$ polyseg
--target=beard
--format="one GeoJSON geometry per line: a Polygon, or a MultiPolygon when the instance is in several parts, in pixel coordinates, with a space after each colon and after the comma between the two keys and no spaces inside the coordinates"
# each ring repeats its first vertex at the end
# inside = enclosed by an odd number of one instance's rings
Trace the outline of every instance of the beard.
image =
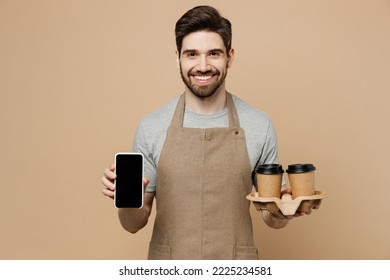
{"type": "Polygon", "coordinates": [[[223,76],[221,78],[221,73],[217,70],[202,72],[188,73],[187,77],[184,76],[181,66],[180,67],[180,71],[181,77],[184,83],[193,94],[198,97],[202,99],[205,99],[214,95],[223,83],[227,75],[227,67],[226,65],[226,70],[223,76]],[[208,85],[197,85],[191,82],[190,77],[190,76],[194,74],[207,76],[208,75],[216,75],[220,77],[220,79],[218,79],[212,83],[208,85]]]}

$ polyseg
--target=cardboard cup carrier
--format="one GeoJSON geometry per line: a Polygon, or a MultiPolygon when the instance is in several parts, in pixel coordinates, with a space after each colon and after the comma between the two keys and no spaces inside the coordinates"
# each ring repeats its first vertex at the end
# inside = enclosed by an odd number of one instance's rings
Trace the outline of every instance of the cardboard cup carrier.
{"type": "Polygon", "coordinates": [[[281,198],[281,187],[283,172],[282,166],[278,164],[259,165],[252,173],[253,177],[254,185],[257,186],[257,191],[248,194],[246,198],[251,201],[252,201],[257,211],[264,210],[266,209],[272,213],[276,213],[280,210],[283,215],[293,215],[297,212],[307,212],[311,209],[319,209],[322,200],[327,197],[327,193],[322,191],[315,190],[315,173],[316,167],[312,164],[293,164],[288,166],[287,172],[291,190],[291,194],[285,192],[281,198]]]}

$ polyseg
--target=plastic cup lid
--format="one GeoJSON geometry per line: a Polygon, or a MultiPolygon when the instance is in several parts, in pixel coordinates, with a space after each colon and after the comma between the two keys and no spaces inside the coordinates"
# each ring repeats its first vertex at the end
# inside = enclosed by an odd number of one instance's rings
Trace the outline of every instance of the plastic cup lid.
{"type": "Polygon", "coordinates": [[[265,164],[257,166],[256,171],[256,173],[263,174],[277,174],[284,173],[284,171],[282,167],[282,165],[278,164],[265,164]]]}
{"type": "Polygon", "coordinates": [[[288,169],[285,171],[288,173],[301,173],[310,172],[316,170],[315,166],[312,164],[291,164],[293,165],[288,165],[288,169]]]}

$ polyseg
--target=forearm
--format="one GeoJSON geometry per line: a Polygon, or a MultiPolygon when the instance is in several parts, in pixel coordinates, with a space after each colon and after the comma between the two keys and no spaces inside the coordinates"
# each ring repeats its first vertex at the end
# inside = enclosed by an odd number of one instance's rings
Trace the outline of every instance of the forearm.
{"type": "Polygon", "coordinates": [[[145,209],[146,208],[136,209],[126,208],[122,208],[117,211],[119,212],[118,213],[119,219],[123,228],[131,233],[135,233],[141,229],[146,225],[148,221],[149,215],[145,209]]]}
{"type": "Polygon", "coordinates": [[[147,224],[149,216],[150,216],[154,198],[155,197],[155,193],[146,192],[145,194],[143,207],[139,209],[131,208],[122,208],[118,210],[119,219],[124,229],[131,233],[135,233],[141,229],[147,224]]]}
{"type": "Polygon", "coordinates": [[[270,227],[276,229],[284,228],[288,223],[290,219],[282,215],[283,214],[278,215],[278,213],[276,214],[272,214],[267,210],[262,210],[261,212],[264,222],[270,227]]]}

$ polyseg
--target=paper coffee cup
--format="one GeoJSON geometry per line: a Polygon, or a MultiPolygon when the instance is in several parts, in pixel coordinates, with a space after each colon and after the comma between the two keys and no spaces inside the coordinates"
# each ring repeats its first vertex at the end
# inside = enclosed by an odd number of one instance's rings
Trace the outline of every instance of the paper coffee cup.
{"type": "Polygon", "coordinates": [[[280,164],[265,164],[263,165],[259,165],[256,169],[256,175],[258,191],[260,197],[275,197],[280,198],[281,192],[281,188],[282,178],[284,171],[280,164]]]}
{"type": "MultiPolygon", "coordinates": [[[[311,196],[315,194],[315,173],[316,167],[312,164],[291,164],[293,165],[288,165],[288,169],[285,171],[287,172],[292,194],[293,199],[300,196],[311,196]]],[[[301,205],[298,209],[298,211],[307,211],[310,206],[310,201],[302,201],[301,205]]]]}

